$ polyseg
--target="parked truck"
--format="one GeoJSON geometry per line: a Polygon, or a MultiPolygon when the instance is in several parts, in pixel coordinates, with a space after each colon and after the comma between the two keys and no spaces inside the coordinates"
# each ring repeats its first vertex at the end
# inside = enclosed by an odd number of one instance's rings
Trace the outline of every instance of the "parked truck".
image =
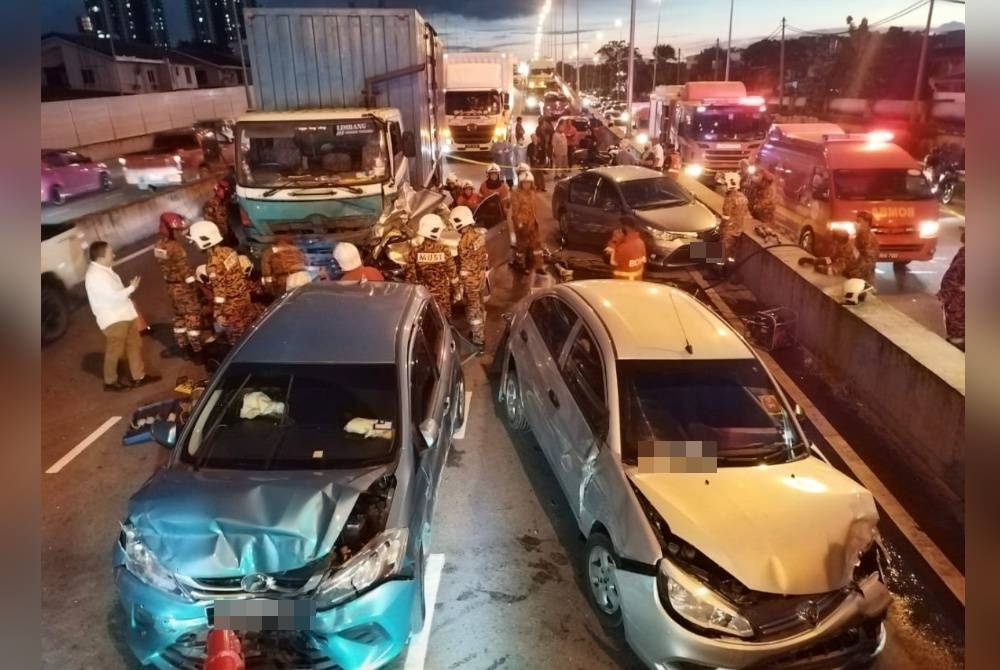
{"type": "Polygon", "coordinates": [[[506,137],[509,118],[512,70],[506,53],[471,53],[449,53],[444,55],[445,109],[447,127],[444,132],[447,146],[452,151],[489,151],[492,141],[506,137]]]}
{"type": "Polygon", "coordinates": [[[249,55],[254,84],[255,108],[238,119],[236,127],[237,193],[242,223],[237,236],[255,259],[279,235],[290,236],[305,253],[312,273],[336,276],[339,271],[331,255],[340,240],[364,246],[383,209],[392,205],[401,184],[407,182],[419,189],[440,178],[443,107],[441,41],[432,27],[414,9],[249,9],[245,10],[249,55]]]}
{"type": "Polygon", "coordinates": [[[659,129],[660,136],[677,147],[688,173],[696,176],[738,169],[741,159],[752,160],[761,146],[770,123],[763,97],[748,96],[743,82],[699,81],[685,84],[679,87],[657,87],[651,97],[650,130],[651,136],[659,129]]]}

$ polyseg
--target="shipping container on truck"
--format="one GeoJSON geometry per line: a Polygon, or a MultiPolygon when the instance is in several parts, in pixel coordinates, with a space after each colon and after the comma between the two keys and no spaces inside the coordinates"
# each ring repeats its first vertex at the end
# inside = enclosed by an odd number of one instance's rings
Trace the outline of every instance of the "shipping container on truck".
{"type": "Polygon", "coordinates": [[[291,236],[305,252],[313,274],[338,274],[331,252],[339,240],[366,246],[371,229],[385,207],[391,206],[402,182],[419,189],[440,178],[443,119],[443,63],[441,41],[432,27],[414,9],[246,9],[247,42],[254,85],[254,108],[237,121],[237,192],[242,218],[241,238],[256,258],[279,234],[291,236]]]}
{"type": "Polygon", "coordinates": [[[694,176],[714,174],[738,169],[741,159],[752,160],[762,143],[770,123],[763,97],[748,96],[744,84],[737,81],[700,81],[686,83],[678,90],[660,92],[670,98],[667,122],[667,142],[675,145],[680,153],[687,172],[694,176]]]}
{"type": "Polygon", "coordinates": [[[446,127],[444,131],[446,146],[451,151],[489,151],[492,141],[506,137],[509,118],[512,71],[507,53],[445,53],[444,67],[446,127]]]}

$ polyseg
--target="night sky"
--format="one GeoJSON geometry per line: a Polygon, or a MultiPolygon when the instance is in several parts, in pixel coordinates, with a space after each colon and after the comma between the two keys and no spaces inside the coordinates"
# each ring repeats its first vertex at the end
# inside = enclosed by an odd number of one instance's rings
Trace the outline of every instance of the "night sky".
{"type": "MultiPolygon", "coordinates": [[[[442,35],[447,49],[510,51],[523,58],[530,58],[542,0],[386,0],[389,7],[416,7],[442,35]]],[[[733,43],[738,46],[775,34],[783,14],[789,25],[802,30],[839,30],[844,28],[846,15],[854,15],[856,22],[866,15],[871,24],[919,3],[914,0],[892,0],[876,3],[866,0],[735,0],[733,43]]],[[[729,0],[663,0],[659,42],[681,47],[685,55],[691,55],[719,39],[725,47],[729,17],[729,0]]],[[[628,37],[628,0],[580,0],[581,57],[590,57],[601,42],[628,37]],[[622,28],[615,27],[615,19],[621,19],[622,28]]],[[[76,32],[76,16],[83,13],[83,0],[41,0],[41,31],[76,32]]],[[[649,57],[655,39],[659,5],[653,0],[637,0],[636,43],[642,54],[649,57]]],[[[185,0],[163,0],[172,41],[190,38],[185,0]]],[[[943,1],[936,3],[933,20],[934,27],[965,22],[965,6],[943,1]]],[[[347,6],[347,1],[311,0],[258,0],[258,6],[277,7],[316,7],[347,6]]],[[[924,6],[884,25],[898,25],[910,28],[923,28],[928,8],[924,6]]],[[[558,32],[561,26],[560,0],[554,0],[546,29],[558,32]]],[[[576,7],[574,0],[565,0],[565,31],[575,31],[576,7]]],[[[566,58],[570,58],[575,45],[575,33],[566,36],[566,58]]],[[[371,6],[375,3],[359,1],[358,6],[371,6]]],[[[790,38],[797,33],[790,28],[787,34],[790,38]]]]}

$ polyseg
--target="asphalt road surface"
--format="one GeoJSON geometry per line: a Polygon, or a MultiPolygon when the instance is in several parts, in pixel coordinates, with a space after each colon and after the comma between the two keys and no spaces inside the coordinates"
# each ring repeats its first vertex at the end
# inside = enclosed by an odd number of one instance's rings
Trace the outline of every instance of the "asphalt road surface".
{"type": "MultiPolygon", "coordinates": [[[[496,388],[484,370],[490,354],[465,364],[467,388],[472,393],[465,438],[454,443],[442,483],[434,523],[432,550],[443,561],[426,645],[412,645],[389,667],[481,670],[551,668],[582,670],[641,668],[622,636],[604,631],[586,600],[581,565],[584,546],[560,489],[533,439],[513,437],[505,427],[494,399],[496,388]]],[[[145,343],[146,356],[165,376],[160,383],[122,394],[103,393],[100,374],[103,339],[85,305],[76,311],[67,336],[42,351],[42,471],[47,470],[98,431],[98,435],[55,474],[43,474],[42,550],[43,667],[61,670],[72,668],[137,668],[120,635],[122,620],[111,579],[110,556],[127,500],[165,459],[166,451],[152,443],[125,447],[120,441],[135,406],[169,396],[173,380],[182,374],[199,376],[198,368],[177,359],[160,360],[159,353],[169,342],[169,306],[152,256],[144,254],[116,268],[126,280],[135,274],[144,278],[135,298],[146,319],[157,326],[145,343]]],[[[893,552],[893,587],[898,595],[887,622],[889,637],[885,652],[876,663],[877,669],[945,669],[961,667],[963,610],[942,587],[920,556],[883,516],[882,530],[893,552]]],[[[526,280],[503,269],[488,311],[488,353],[494,348],[502,325],[500,315],[529,290],[526,280]]],[[[544,231],[550,239],[554,230],[547,196],[537,196],[544,231]]],[[[483,167],[453,164],[460,177],[480,180],[483,167]]]]}

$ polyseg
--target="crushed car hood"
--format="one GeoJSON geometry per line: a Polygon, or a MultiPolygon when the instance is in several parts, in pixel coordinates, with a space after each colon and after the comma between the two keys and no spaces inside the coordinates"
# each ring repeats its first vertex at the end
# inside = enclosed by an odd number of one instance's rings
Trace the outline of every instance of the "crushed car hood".
{"type": "Polygon", "coordinates": [[[718,223],[716,217],[705,206],[698,202],[692,202],[691,204],[653,209],[644,209],[634,210],[634,215],[647,225],[669,232],[681,232],[696,233],[703,232],[713,229],[718,223]]]}
{"type": "Polygon", "coordinates": [[[388,470],[388,465],[373,468],[318,472],[208,471],[164,470],[153,478],[129,501],[129,518],[146,545],[163,565],[171,571],[190,577],[229,577],[253,572],[272,573],[297,568],[330,552],[359,495],[388,470]]]}
{"type": "Polygon", "coordinates": [[[823,593],[849,585],[859,552],[872,542],[878,515],[871,493],[818,458],[811,457],[790,463],[771,466],[719,468],[715,474],[640,473],[634,468],[627,471],[630,479],[661,515],[673,534],[695,547],[750,589],[776,594],[795,595],[823,593]]]}

